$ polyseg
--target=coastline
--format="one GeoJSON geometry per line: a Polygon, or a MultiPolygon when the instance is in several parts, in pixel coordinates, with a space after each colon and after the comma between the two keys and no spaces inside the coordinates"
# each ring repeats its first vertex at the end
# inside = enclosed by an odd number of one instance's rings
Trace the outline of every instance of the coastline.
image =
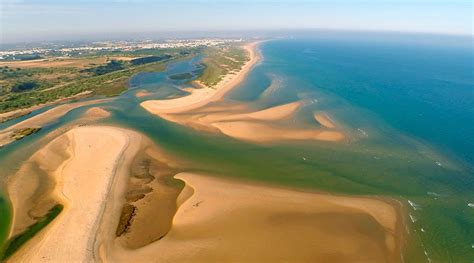
{"type": "Polygon", "coordinates": [[[323,258],[332,251],[338,251],[339,255],[333,262],[345,262],[362,258],[398,262],[403,243],[403,223],[399,206],[377,197],[340,196],[331,194],[305,192],[187,172],[180,171],[179,158],[171,158],[156,148],[151,141],[141,134],[131,130],[109,126],[84,126],[75,128],[51,141],[31,157],[18,173],[11,178],[8,187],[14,209],[12,236],[24,230],[31,222],[32,211],[40,215],[54,203],[61,203],[65,208],[51,223],[35,235],[8,260],[12,262],[45,262],[49,260],[66,262],[72,260],[116,262],[161,260],[184,261],[195,259],[210,261],[235,259],[245,261],[283,261],[291,259],[306,261],[312,258],[323,258]],[[184,188],[173,195],[158,195],[162,190],[147,192],[142,202],[132,201],[137,209],[125,236],[117,236],[116,230],[130,191],[135,191],[133,185],[144,187],[150,185],[156,188],[161,176],[173,176],[184,183],[184,188]],[[169,230],[160,238],[150,239],[144,234],[160,225],[154,216],[146,211],[173,201],[177,205],[169,230]],[[167,165],[149,166],[153,181],[134,175],[133,164],[142,160],[153,160],[167,165]],[[36,162],[46,174],[31,174],[28,166],[36,162]],[[130,245],[134,234],[139,234],[138,246],[130,245]],[[240,253],[242,246],[250,253],[240,253]],[[261,244],[272,244],[263,248],[261,244]],[[148,157],[141,159],[144,152],[148,157]],[[45,186],[38,183],[50,182],[45,186]]]}
{"type": "MultiPolygon", "coordinates": [[[[193,83],[200,88],[187,90],[190,94],[183,97],[172,99],[143,101],[140,105],[149,112],[169,121],[174,122],[202,131],[215,132],[240,140],[256,143],[265,143],[279,141],[302,140],[313,140],[331,142],[339,142],[345,139],[346,135],[326,118],[321,128],[296,127],[291,119],[304,104],[302,100],[258,110],[249,108],[247,104],[243,103],[231,105],[215,105],[224,100],[223,97],[242,82],[254,65],[260,61],[261,56],[256,50],[259,42],[253,42],[242,47],[248,52],[250,59],[238,73],[232,73],[225,76],[222,81],[217,84],[215,88],[209,88],[197,81],[193,83]]],[[[326,116],[320,114],[317,116],[326,116]]]]}
{"type": "Polygon", "coordinates": [[[195,89],[190,89],[191,94],[190,95],[174,99],[164,100],[150,100],[142,102],[140,105],[148,111],[155,114],[172,114],[180,113],[196,109],[206,105],[210,103],[221,99],[230,91],[243,81],[252,68],[260,61],[261,57],[257,50],[257,47],[260,42],[253,42],[242,46],[249,53],[249,60],[244,64],[239,72],[227,74],[215,87],[211,88],[204,85],[198,81],[194,81],[193,84],[199,88],[195,89]]]}
{"type": "Polygon", "coordinates": [[[8,127],[0,131],[0,148],[16,140],[12,136],[15,131],[28,128],[40,128],[44,125],[53,121],[63,116],[72,110],[76,109],[80,107],[107,101],[110,99],[98,99],[96,100],[91,100],[71,103],[59,105],[39,114],[22,121],[18,123],[8,127]]]}
{"type": "Polygon", "coordinates": [[[24,245],[9,260],[13,262],[42,262],[52,258],[63,262],[78,261],[90,261],[93,257],[93,245],[92,241],[95,236],[109,193],[115,186],[113,182],[119,162],[123,161],[125,151],[133,151],[141,142],[141,135],[130,131],[112,127],[100,126],[86,126],[73,129],[55,139],[34,155],[31,160],[46,166],[47,176],[53,184],[46,188],[42,188],[33,180],[42,178],[26,178],[28,169],[20,170],[18,174],[14,176],[8,184],[8,191],[14,208],[13,217],[14,226],[10,236],[18,234],[32,221],[27,218],[30,213],[25,211],[44,210],[44,206],[54,202],[62,204],[65,208],[53,221],[24,245]],[[44,192],[38,203],[30,203],[30,197],[35,196],[37,190],[44,192]],[[61,148],[66,154],[56,154],[61,148]]]}
{"type": "Polygon", "coordinates": [[[0,123],[1,123],[17,118],[27,115],[34,111],[51,105],[67,102],[75,99],[79,99],[87,97],[87,96],[93,92],[90,91],[86,91],[79,93],[70,97],[64,98],[63,98],[50,102],[29,107],[27,108],[23,108],[11,111],[0,113],[0,123]]]}

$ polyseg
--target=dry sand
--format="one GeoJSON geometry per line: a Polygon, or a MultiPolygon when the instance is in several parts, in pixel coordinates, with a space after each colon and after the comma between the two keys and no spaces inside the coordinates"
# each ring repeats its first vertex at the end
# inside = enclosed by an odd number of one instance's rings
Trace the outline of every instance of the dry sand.
{"type": "Polygon", "coordinates": [[[102,250],[100,254],[103,261],[108,262],[291,262],[400,262],[401,231],[398,210],[393,203],[377,199],[361,197],[348,197],[301,192],[255,185],[189,173],[180,173],[176,177],[186,182],[186,186],[177,201],[180,206],[174,218],[171,230],[164,238],[147,246],[134,250],[125,249],[116,241],[102,250]]]}
{"type": "Polygon", "coordinates": [[[184,97],[166,100],[153,100],[142,102],[141,106],[151,112],[156,114],[173,113],[179,113],[193,110],[206,105],[211,102],[220,100],[227,93],[243,81],[252,67],[259,61],[260,57],[256,49],[258,42],[253,42],[242,47],[249,53],[249,60],[244,65],[239,72],[226,75],[215,87],[211,88],[205,86],[199,82],[195,82],[199,88],[191,90],[191,94],[184,97]]]}
{"type": "Polygon", "coordinates": [[[9,261],[20,262],[228,262],[400,262],[402,232],[400,210],[395,202],[375,198],[338,196],[326,194],[308,193],[222,179],[190,173],[179,173],[175,177],[187,183],[180,195],[167,178],[179,172],[179,162],[150,146],[151,142],[136,132],[114,127],[86,126],[73,129],[55,139],[35,154],[9,182],[8,187],[14,209],[14,227],[12,235],[19,233],[32,223],[31,216],[40,216],[55,203],[64,204],[64,210],[56,219],[15,253],[9,261]],[[116,232],[123,205],[132,204],[137,208],[124,235],[117,237],[116,232]],[[32,164],[43,173],[30,173],[32,164]],[[135,193],[147,193],[140,199],[136,200],[135,193]],[[153,190],[142,191],[148,187],[153,190]]]}
{"type": "Polygon", "coordinates": [[[322,123],[324,129],[295,127],[292,117],[304,103],[297,101],[264,109],[256,110],[251,109],[244,103],[223,104],[223,96],[245,78],[251,68],[260,58],[256,50],[257,42],[244,46],[251,57],[240,72],[227,75],[213,90],[198,83],[199,88],[189,90],[190,95],[174,99],[162,100],[151,100],[143,102],[140,105],[150,112],[159,116],[164,119],[203,131],[216,132],[241,140],[256,142],[269,142],[287,140],[309,140],[330,141],[334,142],[343,140],[345,136],[343,132],[335,130],[325,130],[336,128],[325,114],[320,113],[314,116],[322,123]]]}
{"type": "MultiPolygon", "coordinates": [[[[133,152],[134,145],[140,144],[141,136],[132,132],[110,127],[95,127],[91,126],[76,128],[55,139],[32,157],[42,166],[51,167],[51,169],[45,169],[53,179],[54,185],[51,195],[56,201],[64,205],[64,209],[57,218],[10,258],[10,262],[90,262],[93,258],[94,244],[96,232],[102,217],[107,198],[112,187],[118,165],[124,157],[124,151],[133,152]],[[62,155],[57,156],[54,149],[59,148],[65,148],[67,158],[62,155]],[[133,140],[133,145],[129,142],[133,140]]],[[[29,214],[24,209],[32,206],[27,205],[36,190],[34,185],[24,181],[26,174],[21,174],[13,177],[13,181],[9,183],[9,191],[14,209],[14,234],[21,230],[16,223],[22,215],[29,214]],[[26,189],[31,189],[30,194],[24,190],[26,185],[26,189]]]]}

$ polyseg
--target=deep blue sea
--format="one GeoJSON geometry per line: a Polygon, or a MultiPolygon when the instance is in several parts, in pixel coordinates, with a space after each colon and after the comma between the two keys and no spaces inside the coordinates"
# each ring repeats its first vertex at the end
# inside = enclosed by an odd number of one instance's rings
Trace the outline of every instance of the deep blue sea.
{"type": "Polygon", "coordinates": [[[282,75],[296,83],[295,88],[303,86],[342,98],[352,105],[368,110],[390,126],[407,135],[426,142],[451,157],[467,163],[472,168],[474,161],[474,54],[473,38],[468,37],[438,36],[432,35],[366,34],[362,36],[352,35],[325,34],[308,38],[302,38],[272,41],[262,44],[262,48],[266,62],[273,72],[282,75]]]}

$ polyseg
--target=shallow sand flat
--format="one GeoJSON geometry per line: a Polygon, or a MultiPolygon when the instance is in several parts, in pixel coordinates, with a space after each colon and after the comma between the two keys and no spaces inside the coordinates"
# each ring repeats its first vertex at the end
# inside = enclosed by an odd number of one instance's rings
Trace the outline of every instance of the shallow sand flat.
{"type": "Polygon", "coordinates": [[[208,113],[204,116],[197,119],[200,123],[209,125],[216,122],[228,121],[247,120],[277,121],[293,116],[296,111],[303,104],[299,101],[281,105],[280,105],[257,111],[251,112],[241,112],[232,112],[229,110],[224,112],[208,113]]]}
{"type": "MultiPolygon", "coordinates": [[[[260,57],[255,51],[257,43],[253,43],[245,47],[249,52],[251,59],[237,75],[229,74],[217,85],[215,90],[206,87],[199,83],[200,89],[189,90],[190,95],[174,99],[162,100],[151,100],[142,102],[141,106],[148,111],[169,121],[178,123],[198,130],[210,132],[219,132],[237,139],[256,142],[266,142],[284,140],[307,140],[342,141],[346,136],[340,131],[291,127],[289,120],[304,103],[299,101],[276,106],[261,110],[253,111],[244,103],[229,102],[229,107],[222,103],[224,95],[244,79],[247,73],[260,57]],[[275,124],[283,120],[287,121],[283,128],[275,124]]],[[[319,114],[314,117],[321,120],[322,125],[326,128],[335,128],[332,122],[324,115],[319,114]]]]}
{"type": "Polygon", "coordinates": [[[65,98],[62,98],[55,101],[50,102],[43,104],[36,105],[28,108],[19,109],[2,113],[0,113],[0,122],[28,114],[31,112],[39,109],[46,106],[69,101],[73,99],[77,99],[92,93],[92,91],[84,91],[73,96],[65,98]]]}
{"type": "MultiPolygon", "coordinates": [[[[10,262],[90,262],[93,256],[95,235],[101,218],[110,189],[113,185],[116,168],[129,144],[133,140],[135,144],[140,144],[141,135],[126,130],[110,127],[87,126],[76,128],[70,131],[54,140],[43,149],[43,162],[48,165],[48,147],[53,147],[57,141],[67,139],[67,143],[62,142],[62,146],[67,148],[71,156],[58,167],[52,174],[56,183],[53,195],[58,202],[64,205],[64,209],[54,221],[28,242],[11,257],[10,262]]],[[[13,203],[16,209],[21,209],[21,205],[13,203]]],[[[17,188],[16,192],[22,190],[17,188]]],[[[13,188],[10,192],[15,192],[13,188]]],[[[17,210],[13,213],[21,212],[17,210]]]]}
{"type": "Polygon", "coordinates": [[[282,128],[266,124],[266,123],[246,121],[234,121],[230,122],[221,122],[213,123],[212,126],[220,130],[224,134],[228,136],[243,140],[257,142],[266,142],[282,140],[310,140],[333,141],[340,141],[344,139],[344,134],[336,131],[329,131],[314,129],[304,129],[282,128]]]}
{"type": "Polygon", "coordinates": [[[137,92],[136,91],[135,96],[139,98],[151,95],[153,94],[145,90],[142,90],[137,92]]]}
{"type": "Polygon", "coordinates": [[[255,185],[189,173],[180,173],[174,177],[185,181],[187,185],[178,199],[179,208],[175,216],[171,230],[164,238],[149,245],[135,250],[125,249],[117,242],[101,252],[101,259],[107,262],[286,262],[400,262],[401,230],[398,208],[392,203],[373,198],[336,196],[323,194],[308,193],[255,185]]]}
{"type": "Polygon", "coordinates": [[[40,127],[57,119],[63,116],[72,110],[79,107],[105,101],[108,99],[101,99],[99,100],[94,100],[78,102],[74,103],[70,103],[57,106],[44,112],[27,119],[0,131],[0,147],[10,143],[14,141],[11,137],[12,131],[25,128],[35,128],[40,127]]]}
{"type": "Polygon", "coordinates": [[[323,126],[330,129],[335,128],[334,122],[325,114],[323,113],[314,113],[314,116],[315,120],[323,126]]]}
{"type": "Polygon", "coordinates": [[[85,117],[91,119],[100,119],[109,117],[111,115],[110,112],[107,111],[100,107],[94,107],[89,109],[84,113],[84,115],[85,117]]]}

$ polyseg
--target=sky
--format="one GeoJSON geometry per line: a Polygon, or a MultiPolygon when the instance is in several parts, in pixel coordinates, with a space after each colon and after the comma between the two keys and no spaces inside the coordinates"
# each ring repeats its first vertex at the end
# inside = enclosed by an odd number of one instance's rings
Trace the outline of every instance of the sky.
{"type": "Polygon", "coordinates": [[[75,0],[0,0],[0,44],[5,43],[57,40],[78,40],[85,37],[106,38],[110,36],[156,32],[169,33],[177,32],[274,30],[313,29],[414,32],[473,35],[473,5],[471,0],[239,0],[75,0]]]}

